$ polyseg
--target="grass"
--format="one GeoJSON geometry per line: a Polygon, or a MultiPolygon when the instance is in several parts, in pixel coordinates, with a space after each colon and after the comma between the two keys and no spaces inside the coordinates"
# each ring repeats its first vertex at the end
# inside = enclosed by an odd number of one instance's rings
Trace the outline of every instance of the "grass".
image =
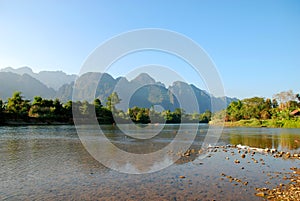
{"type": "MultiPolygon", "coordinates": [[[[231,127],[260,127],[279,128],[300,128],[300,118],[296,118],[292,119],[278,120],[274,119],[262,120],[257,119],[243,120],[232,122],[225,122],[224,126],[231,127]]],[[[214,121],[213,121],[209,124],[216,125],[220,124],[220,122],[214,121]]]]}

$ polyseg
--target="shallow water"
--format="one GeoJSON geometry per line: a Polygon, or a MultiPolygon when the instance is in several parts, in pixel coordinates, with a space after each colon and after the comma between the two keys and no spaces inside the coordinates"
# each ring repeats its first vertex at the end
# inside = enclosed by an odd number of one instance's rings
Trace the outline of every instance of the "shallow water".
{"type": "MultiPolygon", "coordinates": [[[[86,150],[79,139],[75,127],[71,126],[27,126],[23,127],[0,127],[0,200],[126,200],[255,200],[262,200],[255,196],[255,187],[264,187],[267,180],[270,187],[278,185],[281,180],[281,176],[276,176],[287,172],[291,166],[300,167],[299,160],[285,160],[281,158],[274,158],[269,155],[257,153],[254,157],[264,161],[265,165],[253,163],[250,156],[242,159],[236,149],[229,149],[225,152],[219,149],[209,153],[208,157],[200,160],[197,156],[186,157],[179,160],[169,167],[157,172],[145,174],[130,174],[120,173],[105,167],[91,156],[86,150]],[[248,186],[222,178],[221,173],[238,178],[244,182],[248,181],[248,186]],[[234,159],[240,159],[240,164],[233,163],[234,159]],[[179,176],[186,176],[182,180],[179,176]],[[230,160],[225,160],[226,156],[230,160]]],[[[239,144],[263,148],[273,148],[298,153],[300,149],[300,129],[241,128],[225,128],[222,135],[218,141],[218,145],[239,144]]],[[[169,144],[174,138],[178,130],[178,125],[167,125],[160,134],[148,139],[137,139],[125,135],[115,126],[101,126],[107,136],[117,147],[132,153],[142,154],[156,151],[169,144]]],[[[192,147],[196,150],[200,149],[207,130],[207,125],[200,125],[192,147]]],[[[152,133],[156,131],[155,127],[144,127],[138,128],[127,125],[126,129],[133,133],[152,133]]],[[[188,124],[182,129],[188,135],[193,132],[188,124]]]]}

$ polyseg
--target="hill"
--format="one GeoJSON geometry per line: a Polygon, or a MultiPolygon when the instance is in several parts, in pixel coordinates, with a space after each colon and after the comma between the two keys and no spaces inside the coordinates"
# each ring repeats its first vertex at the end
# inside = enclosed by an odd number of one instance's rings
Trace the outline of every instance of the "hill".
{"type": "Polygon", "coordinates": [[[162,83],[157,81],[147,74],[143,73],[130,81],[123,77],[114,78],[110,75],[106,73],[92,72],[84,74],[75,81],[80,90],[76,90],[75,96],[73,97],[74,84],[76,77],[75,75],[69,75],[60,71],[43,71],[35,74],[30,68],[26,67],[15,69],[9,67],[0,71],[0,98],[5,100],[12,95],[13,91],[21,91],[24,97],[31,100],[35,96],[40,96],[44,98],[59,98],[63,103],[69,100],[80,101],[86,100],[92,102],[95,98],[99,98],[104,106],[107,100],[107,97],[115,91],[122,101],[116,107],[125,111],[129,108],[136,106],[147,108],[158,105],[164,109],[173,111],[177,108],[183,108],[187,113],[200,112],[204,112],[208,110],[215,112],[226,108],[230,102],[238,100],[234,98],[224,97],[215,97],[207,92],[196,87],[196,86],[179,81],[174,82],[171,86],[167,87],[162,83]],[[214,101],[214,109],[210,105],[214,101]]]}
{"type": "Polygon", "coordinates": [[[0,96],[3,100],[7,100],[7,98],[11,96],[14,91],[21,91],[25,97],[25,98],[30,99],[32,100],[34,96],[40,96],[46,98],[51,98],[55,97],[56,91],[53,89],[48,87],[36,79],[27,74],[19,75],[14,73],[8,72],[0,72],[0,96]]]}
{"type": "Polygon", "coordinates": [[[6,67],[8,68],[1,69],[0,72],[9,72],[21,75],[27,74],[34,78],[38,80],[45,85],[50,88],[52,88],[56,90],[58,90],[62,85],[72,83],[78,77],[75,75],[67,75],[65,72],[61,71],[41,71],[38,73],[34,73],[31,68],[27,67],[23,67],[15,69],[10,67],[6,67]]]}

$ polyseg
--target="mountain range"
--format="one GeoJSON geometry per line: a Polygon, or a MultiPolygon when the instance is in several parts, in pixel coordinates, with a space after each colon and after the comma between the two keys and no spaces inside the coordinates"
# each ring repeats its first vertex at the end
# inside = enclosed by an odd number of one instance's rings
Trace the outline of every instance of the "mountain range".
{"type": "Polygon", "coordinates": [[[77,77],[76,75],[68,75],[62,71],[41,71],[38,73],[34,73],[31,68],[27,67],[23,67],[16,69],[9,67],[3,69],[1,69],[0,72],[9,72],[14,73],[20,75],[24,75],[26,74],[38,80],[45,85],[50,88],[53,88],[54,90],[58,90],[62,85],[68,83],[68,84],[74,81],[77,77]]]}
{"type": "Polygon", "coordinates": [[[223,109],[231,102],[238,99],[227,97],[215,97],[207,92],[196,87],[196,86],[179,81],[174,82],[171,86],[167,87],[162,83],[156,81],[146,73],[142,73],[132,80],[128,80],[124,77],[113,78],[112,76],[106,73],[91,72],[84,74],[77,79],[77,75],[68,75],[61,71],[42,71],[38,73],[34,73],[29,67],[25,67],[14,69],[10,67],[0,70],[0,98],[4,100],[11,96],[14,91],[21,91],[23,96],[28,99],[32,100],[34,96],[39,96],[52,99],[57,98],[64,102],[69,100],[80,101],[86,100],[91,102],[98,97],[105,106],[108,96],[115,91],[118,95],[121,101],[116,107],[125,111],[129,108],[136,106],[149,108],[158,105],[164,109],[168,109],[172,111],[178,108],[183,108],[186,112],[191,113],[196,111],[201,112],[208,110],[212,110],[211,101],[214,105],[213,112],[223,109]],[[73,96],[74,83],[76,79],[76,94],[73,96]]]}

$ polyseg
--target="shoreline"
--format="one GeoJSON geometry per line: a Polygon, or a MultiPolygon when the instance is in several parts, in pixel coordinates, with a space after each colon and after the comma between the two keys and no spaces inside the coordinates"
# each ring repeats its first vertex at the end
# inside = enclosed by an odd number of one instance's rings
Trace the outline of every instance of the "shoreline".
{"type": "Polygon", "coordinates": [[[65,121],[67,122],[54,121],[50,120],[38,121],[34,119],[30,119],[26,120],[7,120],[3,122],[0,123],[0,127],[3,126],[36,126],[53,125],[72,125],[75,123],[68,121],[70,122],[65,121]]]}
{"type": "Polygon", "coordinates": [[[252,119],[248,120],[244,120],[227,122],[217,121],[211,121],[210,120],[209,125],[216,126],[221,126],[223,125],[225,127],[236,127],[263,128],[300,128],[300,121],[299,119],[293,120],[265,120],[252,119]]]}
{"type": "MultiPolygon", "coordinates": [[[[238,121],[236,122],[218,122],[200,123],[197,124],[206,124],[212,126],[223,126],[229,128],[239,127],[252,128],[283,128],[296,129],[300,129],[300,125],[296,126],[271,126],[262,124],[260,125],[256,125],[246,124],[242,122],[238,121]]],[[[52,121],[22,121],[16,120],[18,121],[8,121],[2,122],[0,123],[0,127],[3,126],[35,126],[56,125],[74,125],[73,121],[66,122],[52,121]]],[[[110,124],[106,123],[98,123],[101,125],[112,125],[115,123],[110,124]]],[[[182,124],[180,123],[164,123],[167,124],[182,124]]],[[[154,125],[158,123],[149,123],[145,125],[152,124],[154,125]]],[[[189,123],[190,122],[183,122],[185,123],[189,123]]],[[[192,122],[190,123],[195,123],[196,122],[192,122]]],[[[141,123],[136,123],[139,124],[141,123]]]]}
{"type": "MultiPolygon", "coordinates": [[[[9,120],[2,122],[0,122],[0,127],[3,126],[31,126],[38,125],[36,126],[51,125],[74,125],[74,121],[72,120],[62,122],[58,121],[48,120],[39,121],[35,119],[31,119],[27,120],[9,120]]],[[[167,122],[165,123],[145,123],[147,124],[141,123],[134,123],[137,125],[150,125],[169,124],[182,124],[180,123],[175,123],[167,122]]],[[[81,124],[85,124],[89,125],[90,124],[95,124],[90,122],[83,119],[81,120],[76,120],[81,124]]],[[[100,125],[113,125],[116,123],[107,123],[103,122],[105,123],[97,123],[100,125]]],[[[132,122],[130,121],[126,121],[122,122],[117,124],[128,124],[132,122]]],[[[182,122],[183,124],[187,123],[187,124],[191,123],[193,124],[197,122],[190,121],[192,122],[182,122]]],[[[197,123],[198,124],[207,124],[208,126],[208,123],[197,123]]]]}

